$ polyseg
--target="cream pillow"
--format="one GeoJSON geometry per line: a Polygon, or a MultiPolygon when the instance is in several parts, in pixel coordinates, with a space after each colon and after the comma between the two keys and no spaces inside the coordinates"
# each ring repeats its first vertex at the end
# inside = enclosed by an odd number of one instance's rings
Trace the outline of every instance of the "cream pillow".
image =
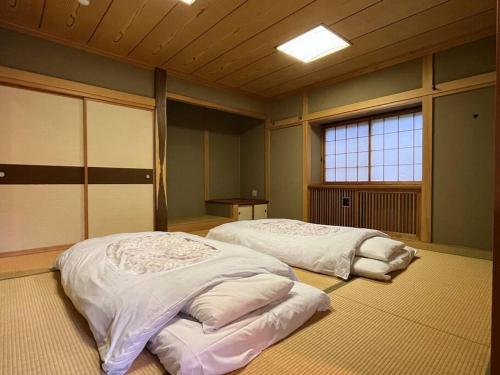
{"type": "Polygon", "coordinates": [[[250,277],[226,281],[219,284],[202,294],[192,299],[186,304],[182,310],[183,313],[190,315],[202,323],[204,333],[213,332],[239,318],[255,310],[272,303],[283,299],[287,296],[293,286],[293,281],[284,277],[271,274],[261,274],[250,277]]]}
{"type": "Polygon", "coordinates": [[[356,256],[361,256],[367,258],[375,259],[383,261],[389,261],[395,254],[400,252],[405,246],[404,242],[397,241],[390,238],[384,237],[373,237],[364,241],[356,252],[356,256]]]}

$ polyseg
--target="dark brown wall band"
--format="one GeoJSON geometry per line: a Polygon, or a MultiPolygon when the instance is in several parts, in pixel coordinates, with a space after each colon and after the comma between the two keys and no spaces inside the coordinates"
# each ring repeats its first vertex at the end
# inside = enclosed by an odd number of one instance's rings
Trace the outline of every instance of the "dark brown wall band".
{"type": "MultiPolygon", "coordinates": [[[[52,184],[84,184],[84,167],[56,166],[24,165],[0,164],[0,184],[5,185],[13,185],[52,184]]],[[[153,184],[153,169],[114,168],[88,167],[89,179],[89,184],[153,184]]]]}

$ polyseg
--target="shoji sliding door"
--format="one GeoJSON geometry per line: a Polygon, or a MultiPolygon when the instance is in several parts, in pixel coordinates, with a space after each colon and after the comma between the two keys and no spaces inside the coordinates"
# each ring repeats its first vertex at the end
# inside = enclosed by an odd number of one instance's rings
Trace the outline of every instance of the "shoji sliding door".
{"type": "Polygon", "coordinates": [[[93,237],[123,232],[149,231],[154,229],[154,134],[153,111],[89,100],[86,100],[86,132],[88,187],[88,236],[93,237]]]}
{"type": "Polygon", "coordinates": [[[0,252],[6,252],[72,244],[84,238],[84,186],[83,171],[84,161],[83,138],[83,99],[0,85],[0,252]]]}

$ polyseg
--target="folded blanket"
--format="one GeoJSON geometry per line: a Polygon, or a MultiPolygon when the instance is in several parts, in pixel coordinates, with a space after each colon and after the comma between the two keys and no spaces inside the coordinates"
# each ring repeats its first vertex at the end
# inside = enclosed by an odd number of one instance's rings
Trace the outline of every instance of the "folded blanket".
{"type": "Polygon", "coordinates": [[[398,251],[397,251],[389,261],[384,261],[356,256],[353,262],[351,271],[354,275],[385,281],[391,280],[391,276],[387,274],[394,271],[406,269],[417,252],[414,248],[406,247],[398,251]]]}
{"type": "Polygon", "coordinates": [[[274,258],[239,246],[231,245],[184,233],[145,232],[137,233],[119,234],[80,242],[62,254],[56,263],[61,272],[61,281],[65,292],[78,310],[87,320],[97,344],[103,368],[109,375],[124,374],[152,337],[182,310],[187,301],[222,282],[267,273],[271,273],[294,279],[293,271],[286,265],[274,258]]]}
{"type": "Polygon", "coordinates": [[[205,333],[213,332],[220,328],[253,311],[285,298],[294,284],[293,281],[288,278],[272,274],[260,274],[255,276],[233,280],[226,281],[215,286],[202,294],[195,297],[188,302],[181,311],[184,313],[190,315],[200,322],[205,333]]]}
{"type": "Polygon", "coordinates": [[[207,237],[213,239],[244,246],[275,257],[289,265],[317,272],[340,277],[344,279],[348,278],[356,250],[368,239],[372,237],[387,237],[384,233],[374,230],[313,224],[295,220],[285,219],[264,219],[251,221],[239,221],[224,224],[210,230],[207,237]]]}
{"type": "Polygon", "coordinates": [[[356,256],[368,258],[385,261],[389,261],[396,253],[405,248],[405,244],[403,242],[397,241],[387,237],[382,237],[379,236],[366,239],[356,251],[356,256]]]}

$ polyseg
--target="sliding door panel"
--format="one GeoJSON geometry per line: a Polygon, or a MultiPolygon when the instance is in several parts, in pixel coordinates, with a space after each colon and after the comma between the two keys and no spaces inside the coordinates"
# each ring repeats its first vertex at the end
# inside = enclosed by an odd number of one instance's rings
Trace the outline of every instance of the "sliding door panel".
{"type": "Polygon", "coordinates": [[[4,252],[34,249],[70,244],[83,240],[84,226],[84,212],[83,185],[0,185],[0,252],[4,252]]]}
{"type": "Polygon", "coordinates": [[[83,99],[0,85],[0,138],[2,142],[0,149],[0,252],[6,252],[59,246],[74,243],[84,238],[84,224],[83,99]]]}
{"type": "Polygon", "coordinates": [[[110,234],[124,232],[149,231],[154,229],[154,169],[153,164],[154,152],[153,111],[88,100],[86,104],[87,157],[88,169],[88,227],[89,237],[95,237],[110,234]]]}
{"type": "Polygon", "coordinates": [[[90,237],[96,237],[114,233],[149,231],[153,230],[154,226],[154,218],[153,214],[154,210],[153,197],[153,185],[119,185],[115,184],[111,185],[90,185],[88,189],[89,203],[89,233],[90,237]]]}
{"type": "Polygon", "coordinates": [[[0,164],[42,165],[65,166],[83,166],[83,103],[81,99],[0,85],[0,120],[0,138],[2,142],[0,149],[0,164]]]}

